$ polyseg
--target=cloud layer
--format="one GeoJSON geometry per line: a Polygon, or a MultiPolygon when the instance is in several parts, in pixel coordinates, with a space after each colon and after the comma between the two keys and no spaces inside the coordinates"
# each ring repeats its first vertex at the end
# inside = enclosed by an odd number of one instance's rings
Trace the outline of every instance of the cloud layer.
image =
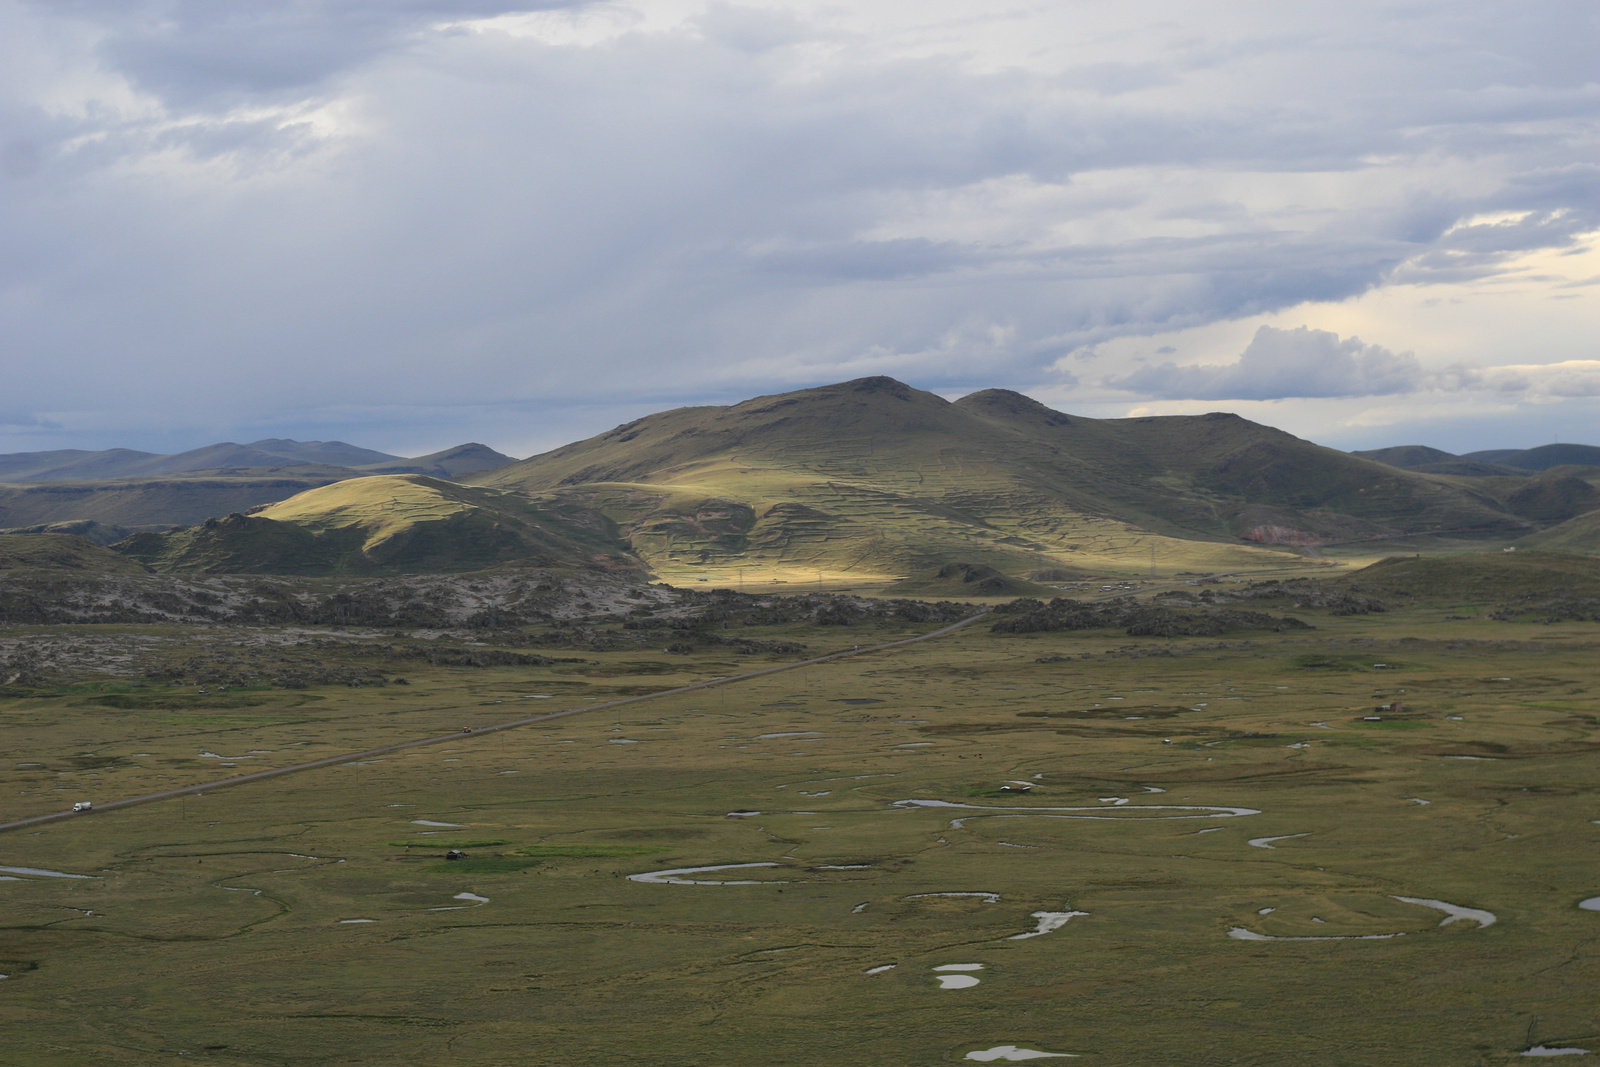
{"type": "Polygon", "coordinates": [[[1378,345],[1365,344],[1358,338],[1343,339],[1331,332],[1302,327],[1288,331],[1262,325],[1237,362],[1222,366],[1164,364],[1144,367],[1126,376],[1106,382],[1112,387],[1158,399],[1222,399],[1263,400],[1289,398],[1363,397],[1412,392],[1423,383],[1421,363],[1410,352],[1398,355],[1378,345]]]}
{"type": "MultiPolygon", "coordinates": [[[[0,6],[0,316],[12,433],[38,446],[98,432],[120,435],[311,432],[405,448],[490,436],[506,447],[559,440],[576,404],[612,411],[758,392],[883,371],[934,388],[1071,382],[1059,360],[1108,339],[1197,327],[1397,285],[1452,285],[1496,277],[1529,251],[1571,249],[1600,226],[1592,124],[1599,100],[1588,3],[1463,4],[1334,6],[1160,1],[999,12],[973,0],[921,7],[873,1],[838,11],[760,3],[515,3],[508,0],[70,0],[0,6]]],[[[1355,397],[1400,392],[1439,380],[1418,359],[1316,329],[1260,331],[1234,367],[1168,365],[1112,371],[1116,387],[1149,398],[1355,397]]],[[[1465,368],[1461,386],[1499,390],[1515,376],[1465,368]]]]}

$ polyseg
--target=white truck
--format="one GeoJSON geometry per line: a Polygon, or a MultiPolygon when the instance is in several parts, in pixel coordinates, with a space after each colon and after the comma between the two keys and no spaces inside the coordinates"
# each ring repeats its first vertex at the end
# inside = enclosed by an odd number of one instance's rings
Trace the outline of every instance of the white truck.
{"type": "Polygon", "coordinates": [[[92,810],[92,802],[88,801],[75,802],[72,809],[74,813],[85,812],[92,810]]]}

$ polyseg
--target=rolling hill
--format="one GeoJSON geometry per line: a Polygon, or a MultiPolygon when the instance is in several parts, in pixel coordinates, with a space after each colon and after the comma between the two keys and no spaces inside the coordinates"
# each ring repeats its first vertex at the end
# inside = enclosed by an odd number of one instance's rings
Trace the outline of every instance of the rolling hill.
{"type": "Polygon", "coordinates": [[[1517,543],[1518,547],[1548,552],[1600,557],[1600,510],[1593,510],[1521,539],[1517,543]]]}
{"type": "Polygon", "coordinates": [[[213,517],[290,497],[303,491],[358,475],[346,469],[296,465],[237,472],[173,475],[159,478],[7,484],[0,484],[0,530],[13,530],[82,521],[132,528],[189,525],[213,517]]]}
{"type": "Polygon", "coordinates": [[[595,566],[622,571],[640,569],[603,518],[587,512],[536,507],[516,494],[488,488],[470,487],[417,475],[378,475],[340,481],[301,493],[248,514],[233,514],[185,529],[136,535],[114,545],[115,551],[160,571],[215,573],[370,574],[465,571],[511,562],[544,566],[595,566]]]}
{"type": "Polygon", "coordinates": [[[361,473],[417,473],[450,477],[486,470],[514,462],[512,458],[478,443],[467,443],[421,457],[405,458],[340,442],[302,442],[285,439],[265,439],[245,445],[226,442],[169,455],[120,448],[98,451],[68,450],[0,454],[0,482],[78,482],[136,478],[147,479],[195,473],[271,469],[299,466],[345,470],[353,477],[361,473]]]}
{"type": "Polygon", "coordinates": [[[103,543],[139,530],[187,525],[281,500],[311,488],[373,474],[413,474],[452,479],[513,463],[513,458],[474,442],[409,459],[337,442],[301,442],[269,438],[249,445],[221,444],[170,456],[119,449],[94,452],[71,450],[0,455],[0,532],[43,532],[65,524],[94,524],[71,530],[103,543]]]}
{"type": "Polygon", "coordinates": [[[1223,570],[1280,563],[1299,555],[1292,545],[1448,531],[1471,536],[1508,536],[1528,526],[1499,501],[1451,483],[1318,446],[1233,415],[1097,420],[1062,414],[1012,391],[986,390],[952,402],[888,378],[874,377],[717,407],[684,408],[639,419],[603,434],[470,479],[475,482],[595,509],[613,520],[636,552],[670,580],[743,566],[782,580],[910,576],[958,560],[1016,575],[1062,568],[1134,571],[1223,570]]]}
{"type": "Polygon", "coordinates": [[[1420,445],[1395,446],[1374,450],[1358,451],[1351,454],[1407,469],[1426,472],[1470,476],[1492,476],[1546,471],[1559,467],[1600,467],[1600,447],[1577,444],[1552,444],[1524,450],[1508,449],[1485,450],[1459,455],[1420,445]]]}

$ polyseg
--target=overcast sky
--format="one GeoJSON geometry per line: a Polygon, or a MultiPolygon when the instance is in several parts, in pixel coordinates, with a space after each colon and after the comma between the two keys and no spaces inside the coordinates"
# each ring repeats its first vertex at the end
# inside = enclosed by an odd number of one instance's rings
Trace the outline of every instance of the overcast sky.
{"type": "Polygon", "coordinates": [[[990,385],[1018,389],[1064,410],[1103,417],[1230,410],[1339,448],[1422,442],[1454,451],[1600,439],[1600,48],[1600,6],[1589,0],[1382,2],[859,0],[844,4],[677,0],[516,4],[507,0],[0,0],[0,451],[122,445],[159,451],[271,436],[343,440],[410,455],[473,439],[524,456],[650,412],[885,373],[950,397],[990,385]]]}

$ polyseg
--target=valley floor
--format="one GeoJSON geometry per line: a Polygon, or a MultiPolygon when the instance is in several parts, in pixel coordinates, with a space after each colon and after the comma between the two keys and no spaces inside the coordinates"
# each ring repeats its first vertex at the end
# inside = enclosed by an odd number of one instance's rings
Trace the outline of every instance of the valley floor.
{"type": "MultiPolygon", "coordinates": [[[[1100,1064],[1499,1064],[1537,1047],[1600,1049],[1600,912],[1579,905],[1600,895],[1595,623],[1499,622],[1454,602],[1357,617],[1294,611],[1316,629],[1212,638],[1133,638],[1109,630],[998,635],[979,623],[942,639],[618,708],[0,836],[0,1021],[9,1064],[167,1063],[176,1054],[236,1064],[928,1064],[1021,1058],[1028,1049],[1100,1064]]],[[[183,689],[88,681],[1,699],[0,820],[126,796],[678,685],[939,628],[881,621],[850,626],[753,626],[722,633],[806,644],[805,653],[543,649],[555,662],[476,667],[406,663],[406,685],[183,689]]],[[[192,638],[200,660],[232,640],[226,629],[192,638]]],[[[125,626],[117,640],[171,638],[175,628],[125,626]]]]}

